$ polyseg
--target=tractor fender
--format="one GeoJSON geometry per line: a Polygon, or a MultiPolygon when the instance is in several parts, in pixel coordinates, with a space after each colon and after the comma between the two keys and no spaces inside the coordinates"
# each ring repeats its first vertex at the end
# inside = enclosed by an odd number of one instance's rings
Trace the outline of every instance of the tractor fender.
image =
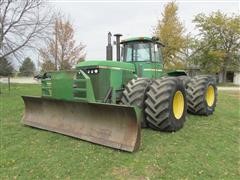
{"type": "Polygon", "coordinates": [[[166,74],[168,76],[176,76],[174,77],[181,76],[187,76],[187,73],[183,70],[176,70],[172,71],[167,71],[166,74]]]}

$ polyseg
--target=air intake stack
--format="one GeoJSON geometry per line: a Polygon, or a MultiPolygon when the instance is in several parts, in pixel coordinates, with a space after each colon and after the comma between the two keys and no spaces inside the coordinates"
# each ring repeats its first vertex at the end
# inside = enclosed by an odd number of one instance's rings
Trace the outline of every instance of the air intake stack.
{"type": "Polygon", "coordinates": [[[120,37],[123,35],[121,34],[117,34],[113,35],[116,37],[116,60],[119,61],[120,61],[120,37]]]}

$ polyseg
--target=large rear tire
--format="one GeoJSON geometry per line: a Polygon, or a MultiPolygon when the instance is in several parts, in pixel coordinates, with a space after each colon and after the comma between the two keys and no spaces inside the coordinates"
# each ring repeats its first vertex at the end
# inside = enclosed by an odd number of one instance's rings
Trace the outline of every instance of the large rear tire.
{"type": "Polygon", "coordinates": [[[211,115],[214,111],[216,106],[217,98],[217,91],[216,82],[214,78],[210,76],[204,75],[199,75],[201,76],[196,76],[193,78],[191,80],[188,84],[187,89],[188,110],[189,113],[197,115],[207,115],[205,116],[211,115]]]}
{"type": "Polygon", "coordinates": [[[145,110],[146,116],[146,120],[149,127],[156,130],[172,132],[172,131],[176,131],[182,128],[184,124],[187,108],[186,96],[185,91],[184,85],[182,83],[178,78],[174,77],[165,77],[160,79],[154,80],[150,87],[149,91],[147,93],[147,98],[145,102],[146,106],[145,110]]]}
{"type": "MultiPolygon", "coordinates": [[[[123,104],[131,106],[136,106],[140,108],[140,109],[144,111],[145,105],[145,100],[146,96],[145,95],[151,81],[150,79],[144,78],[136,78],[138,79],[133,79],[126,85],[122,95],[121,102],[123,104]]],[[[141,127],[146,127],[145,117],[143,116],[141,124],[141,127]]]]}

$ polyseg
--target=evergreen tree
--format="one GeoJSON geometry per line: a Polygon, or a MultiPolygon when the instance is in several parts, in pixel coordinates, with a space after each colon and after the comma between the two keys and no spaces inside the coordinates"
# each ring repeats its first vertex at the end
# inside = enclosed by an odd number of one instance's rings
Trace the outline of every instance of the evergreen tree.
{"type": "Polygon", "coordinates": [[[11,63],[5,58],[0,58],[0,76],[9,76],[13,74],[13,71],[14,69],[11,63]]]}
{"type": "Polygon", "coordinates": [[[23,76],[33,76],[35,71],[35,66],[31,59],[28,57],[23,61],[23,62],[20,68],[19,67],[20,74],[18,75],[23,76]]]}

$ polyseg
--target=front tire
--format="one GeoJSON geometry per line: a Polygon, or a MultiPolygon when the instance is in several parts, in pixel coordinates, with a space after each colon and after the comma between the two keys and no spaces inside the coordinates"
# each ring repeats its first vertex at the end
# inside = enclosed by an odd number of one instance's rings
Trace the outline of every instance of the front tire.
{"type": "Polygon", "coordinates": [[[175,77],[165,77],[160,79],[154,80],[150,87],[149,91],[147,92],[146,107],[145,109],[146,119],[148,126],[156,130],[172,132],[172,131],[176,131],[182,128],[184,124],[186,115],[187,106],[185,90],[184,86],[181,81],[180,81],[175,77]]]}
{"type": "MultiPolygon", "coordinates": [[[[146,96],[145,95],[151,81],[150,79],[144,78],[138,78],[136,79],[132,79],[126,86],[123,92],[121,100],[121,103],[130,106],[135,106],[139,107],[143,112],[146,104],[144,104],[146,96]]],[[[144,116],[141,123],[141,127],[146,127],[145,117],[144,116]]]]}

